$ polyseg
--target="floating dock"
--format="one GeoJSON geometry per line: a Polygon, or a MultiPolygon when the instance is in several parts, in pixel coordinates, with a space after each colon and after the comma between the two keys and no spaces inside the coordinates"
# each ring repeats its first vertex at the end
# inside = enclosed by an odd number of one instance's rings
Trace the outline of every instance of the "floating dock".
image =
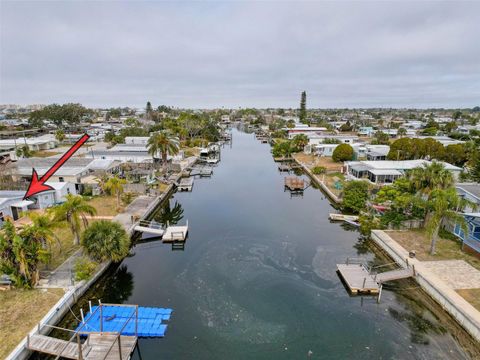
{"type": "MultiPolygon", "coordinates": [[[[358,259],[349,259],[347,258],[346,264],[337,264],[337,270],[340,276],[345,283],[351,294],[379,294],[380,297],[383,282],[385,282],[407,278],[415,276],[415,270],[414,266],[410,267],[392,270],[378,273],[364,263],[359,261],[358,259]]],[[[374,268],[377,269],[382,266],[374,268]]]]}
{"type": "Polygon", "coordinates": [[[187,178],[183,178],[181,179],[179,184],[178,185],[178,190],[181,191],[192,191],[194,181],[195,180],[191,177],[187,178]]]}
{"type": "Polygon", "coordinates": [[[193,167],[191,172],[190,175],[193,176],[207,177],[211,177],[213,173],[213,168],[210,166],[197,166],[193,167]]]}
{"type": "Polygon", "coordinates": [[[291,191],[303,191],[305,188],[305,180],[301,178],[290,176],[284,178],[284,184],[285,188],[291,191]]]}
{"type": "Polygon", "coordinates": [[[352,294],[364,293],[375,294],[379,293],[380,287],[368,270],[363,264],[337,264],[337,268],[340,275],[343,280],[352,294]]]}
{"type": "Polygon", "coordinates": [[[162,240],[165,243],[183,242],[186,240],[188,233],[188,220],[185,226],[168,226],[163,235],[162,240]]]}
{"type": "Polygon", "coordinates": [[[76,328],[86,332],[118,332],[122,335],[131,336],[135,335],[139,337],[164,337],[168,326],[162,322],[169,321],[173,310],[168,308],[140,307],[132,309],[132,306],[112,305],[102,305],[101,311],[98,311],[99,306],[92,306],[92,311],[87,313],[84,321],[76,328]]]}
{"type": "Polygon", "coordinates": [[[82,310],[81,313],[82,320],[76,330],[72,330],[49,325],[38,326],[38,332],[27,336],[27,349],[62,358],[77,360],[123,360],[130,359],[137,343],[138,337],[164,337],[168,326],[162,322],[170,320],[172,309],[147,307],[139,307],[138,305],[104,304],[98,306],[90,306],[90,310],[84,318],[82,310]],[[44,335],[44,327],[62,331],[68,334],[67,340],[44,335]]]}
{"type": "Polygon", "coordinates": [[[278,165],[278,170],[281,172],[286,172],[290,171],[290,166],[287,164],[282,164],[282,163],[278,165]]]}

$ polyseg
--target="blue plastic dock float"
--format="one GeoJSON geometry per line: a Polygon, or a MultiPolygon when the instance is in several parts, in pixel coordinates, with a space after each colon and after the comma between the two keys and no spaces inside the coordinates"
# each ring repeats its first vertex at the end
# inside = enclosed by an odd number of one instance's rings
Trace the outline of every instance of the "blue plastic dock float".
{"type": "MultiPolygon", "coordinates": [[[[122,331],[120,335],[135,335],[135,307],[107,305],[102,305],[102,332],[118,332],[122,331]]],[[[170,320],[172,309],[166,308],[142,307],[138,307],[137,337],[164,337],[167,329],[167,325],[161,322],[170,320]]],[[[84,333],[89,332],[100,332],[100,311],[96,311],[99,306],[92,306],[92,313],[88,312],[84,318],[84,322],[80,323],[76,329],[84,333]]]]}

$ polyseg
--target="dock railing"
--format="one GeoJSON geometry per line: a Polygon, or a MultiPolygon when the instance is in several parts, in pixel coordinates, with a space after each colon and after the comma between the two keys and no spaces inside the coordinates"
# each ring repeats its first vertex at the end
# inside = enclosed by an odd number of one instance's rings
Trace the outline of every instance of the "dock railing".
{"type": "MultiPolygon", "coordinates": [[[[69,345],[76,342],[78,349],[78,360],[84,360],[83,355],[84,345],[88,348],[90,338],[88,335],[93,334],[107,334],[116,336],[104,358],[105,359],[111,351],[114,345],[117,343],[119,348],[119,359],[122,360],[121,337],[122,333],[133,318],[135,319],[134,334],[133,336],[138,337],[138,305],[110,304],[104,304],[99,301],[99,305],[93,312],[91,311],[89,315],[89,319],[93,317],[96,313],[100,312],[99,321],[99,329],[94,329],[94,331],[83,330],[88,323],[83,317],[83,311],[80,313],[82,314],[81,325],[75,330],[68,329],[46,324],[41,325],[39,322],[38,326],[37,333],[41,335],[41,329],[44,327],[67,332],[72,333],[72,335],[62,348],[54,360],[59,360],[69,345]],[[120,331],[111,332],[103,332],[103,307],[107,306],[120,306],[134,308],[131,314],[126,320],[120,331]],[[88,336],[86,342],[82,345],[81,337],[83,334],[88,336]]],[[[30,333],[27,336],[27,348],[30,348],[30,333]]]]}
{"type": "Polygon", "coordinates": [[[154,221],[148,220],[140,220],[138,223],[139,227],[140,226],[146,227],[154,229],[163,230],[164,228],[161,224],[154,221]]]}
{"type": "MultiPolygon", "coordinates": [[[[123,353],[122,355],[121,335],[132,318],[134,315],[135,317],[135,337],[139,336],[138,335],[138,305],[135,305],[135,309],[126,321],[118,333],[116,333],[116,336],[114,340],[108,350],[103,359],[104,360],[108,357],[114,347],[116,343],[118,347],[119,359],[120,360],[124,360],[122,359],[123,353]]],[[[120,305],[116,305],[114,306],[118,306],[120,305]]],[[[127,306],[129,305],[124,305],[127,306]]]]}

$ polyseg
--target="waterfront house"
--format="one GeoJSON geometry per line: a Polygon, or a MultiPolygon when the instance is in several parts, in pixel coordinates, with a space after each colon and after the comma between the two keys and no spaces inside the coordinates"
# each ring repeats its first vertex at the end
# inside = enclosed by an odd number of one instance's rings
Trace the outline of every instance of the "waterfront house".
{"type": "MultiPolygon", "coordinates": [[[[381,161],[370,161],[351,161],[345,162],[345,173],[347,174],[347,178],[352,180],[363,179],[369,180],[371,183],[380,185],[392,183],[397,179],[404,176],[405,172],[424,165],[425,164],[430,164],[430,161],[426,160],[416,160],[394,161],[383,160],[381,161]]],[[[447,170],[451,171],[455,179],[457,179],[462,169],[448,163],[442,162],[447,170]]]]}
{"type": "MultiPolygon", "coordinates": [[[[53,182],[70,183],[75,185],[75,189],[77,193],[81,193],[86,180],[92,174],[115,173],[119,172],[120,163],[112,160],[107,160],[87,158],[73,157],[66,161],[55,173],[49,180],[53,182]]],[[[55,157],[47,158],[30,158],[20,159],[16,164],[16,170],[12,176],[13,181],[23,180],[27,182],[31,180],[33,167],[41,177],[59,159],[55,157]]]]}
{"type": "Polygon", "coordinates": [[[289,139],[293,139],[296,135],[303,134],[307,135],[308,136],[326,131],[327,131],[327,128],[323,127],[311,127],[305,124],[295,124],[295,128],[284,128],[281,130],[287,131],[288,137],[289,139]]]}
{"type": "Polygon", "coordinates": [[[466,235],[458,223],[453,226],[453,232],[462,242],[462,249],[467,252],[472,253],[476,255],[480,255],[480,212],[478,212],[480,209],[480,184],[474,183],[458,183],[456,186],[457,193],[463,198],[471,202],[477,206],[477,209],[468,208],[464,210],[464,217],[468,227],[468,234],[466,235]]]}
{"type": "Polygon", "coordinates": [[[7,217],[9,217],[16,220],[22,217],[22,214],[30,210],[37,209],[44,209],[60,203],[65,202],[67,194],[77,194],[74,184],[69,183],[47,182],[46,184],[52,187],[54,190],[48,190],[35,195],[25,200],[23,198],[25,194],[25,191],[18,190],[4,190],[0,191],[0,227],[7,217]]]}

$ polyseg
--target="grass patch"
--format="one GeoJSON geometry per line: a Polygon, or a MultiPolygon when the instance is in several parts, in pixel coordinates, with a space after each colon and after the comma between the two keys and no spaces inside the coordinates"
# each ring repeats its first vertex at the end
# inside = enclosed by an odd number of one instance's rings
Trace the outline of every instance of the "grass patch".
{"type": "Polygon", "coordinates": [[[44,269],[52,270],[56,268],[60,265],[66,260],[75,252],[79,249],[80,245],[73,245],[73,239],[74,237],[67,222],[61,222],[58,227],[53,230],[59,241],[54,241],[51,245],[51,259],[49,264],[44,269]]]}
{"type": "MultiPolygon", "coordinates": [[[[451,238],[440,237],[436,245],[436,255],[430,255],[430,240],[423,229],[414,229],[416,230],[402,231],[386,231],[390,236],[408,251],[415,250],[417,259],[425,261],[446,260],[463,260],[465,261],[480,271],[480,260],[474,256],[462,251],[461,247],[462,245],[461,241],[455,238],[451,238]]],[[[440,233],[441,236],[444,233],[440,233]]]]}
{"type": "Polygon", "coordinates": [[[48,291],[38,290],[28,290],[12,289],[12,290],[0,292],[0,339],[0,358],[5,358],[40,320],[61,297],[65,292],[61,289],[49,289],[48,291]]]}
{"type": "Polygon", "coordinates": [[[89,205],[95,207],[97,211],[97,216],[116,216],[119,212],[123,211],[123,208],[118,209],[117,205],[117,201],[115,196],[95,196],[88,200],[89,205]]]}
{"type": "Polygon", "coordinates": [[[61,152],[50,151],[40,150],[41,151],[36,151],[32,152],[31,156],[34,157],[38,157],[43,158],[50,157],[56,155],[61,154],[61,152]]]}
{"type": "Polygon", "coordinates": [[[455,291],[460,295],[473,306],[478,310],[480,311],[480,289],[459,289],[455,291]]]}
{"type": "Polygon", "coordinates": [[[169,185],[170,184],[164,184],[166,183],[159,182],[157,187],[158,191],[162,192],[162,193],[166,191],[169,185]]]}
{"type": "Polygon", "coordinates": [[[297,153],[292,156],[296,159],[311,168],[318,166],[325,167],[327,173],[336,172],[340,173],[342,169],[343,163],[338,163],[333,161],[331,157],[321,157],[303,153],[297,153]]]}

